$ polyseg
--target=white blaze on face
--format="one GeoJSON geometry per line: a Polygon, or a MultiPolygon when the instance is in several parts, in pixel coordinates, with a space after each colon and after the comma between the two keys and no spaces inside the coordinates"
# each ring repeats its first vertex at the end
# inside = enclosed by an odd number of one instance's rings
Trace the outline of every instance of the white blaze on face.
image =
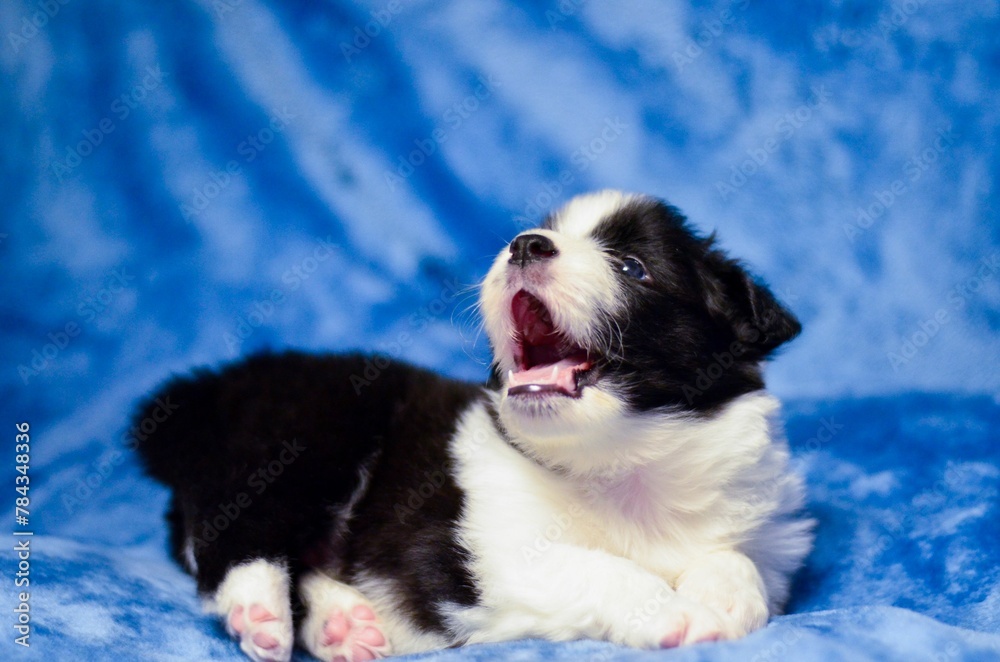
{"type": "Polygon", "coordinates": [[[584,238],[589,237],[600,222],[631,202],[642,200],[643,196],[632,194],[626,194],[620,191],[610,189],[575,197],[565,204],[554,216],[555,221],[554,226],[560,232],[567,235],[584,238]]]}
{"type": "Polygon", "coordinates": [[[523,288],[544,302],[557,329],[577,344],[587,349],[606,350],[601,344],[608,342],[610,317],[619,311],[622,304],[620,286],[604,248],[590,235],[599,223],[627,203],[638,198],[615,191],[603,191],[574,198],[554,215],[554,230],[534,229],[521,234],[541,234],[553,242],[558,252],[555,257],[524,269],[508,264],[510,257],[509,248],[499,253],[482,286],[481,300],[485,323],[496,357],[504,373],[518,368],[514,360],[514,345],[517,340],[517,330],[511,314],[511,302],[515,294],[523,288]]]}
{"type": "Polygon", "coordinates": [[[534,229],[521,233],[542,235],[552,241],[558,254],[521,267],[510,263],[509,247],[499,253],[483,284],[481,300],[486,329],[507,387],[541,383],[547,387],[555,386],[578,397],[550,396],[542,402],[502,393],[501,413],[511,430],[537,436],[558,437],[565,433],[577,434],[581,426],[594,426],[616,417],[622,409],[620,398],[598,385],[576,391],[571,382],[577,369],[590,367],[576,356],[526,366],[519,362],[522,336],[512,311],[512,303],[519,291],[528,292],[544,304],[555,331],[596,359],[606,354],[619,333],[613,318],[620,314],[624,299],[621,283],[616,274],[616,263],[592,234],[600,223],[628,203],[641,198],[616,191],[603,191],[574,198],[553,215],[552,229],[534,229]]]}

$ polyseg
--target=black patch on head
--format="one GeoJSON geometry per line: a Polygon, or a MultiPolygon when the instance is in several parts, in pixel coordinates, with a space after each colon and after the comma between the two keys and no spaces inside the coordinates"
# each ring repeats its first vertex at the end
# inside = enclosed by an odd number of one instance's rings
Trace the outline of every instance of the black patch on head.
{"type": "Polygon", "coordinates": [[[715,248],[706,253],[705,262],[709,270],[704,274],[707,307],[714,316],[732,326],[736,338],[747,346],[750,353],[749,358],[763,359],[780,346],[796,337],[801,331],[801,323],[774,296],[768,287],[757,280],[738,263],[715,248]]]}
{"type": "Polygon", "coordinates": [[[638,411],[666,407],[708,412],[740,395],[764,388],[759,362],[801,330],[796,318],[777,302],[767,287],[753,279],[743,267],[714,246],[714,237],[700,237],[674,207],[655,200],[642,199],[628,203],[597,225],[591,234],[606,249],[610,266],[618,270],[624,257],[638,258],[649,277],[641,281],[620,272],[619,276],[627,302],[605,344],[611,348],[600,377],[614,384],[638,411]]]}

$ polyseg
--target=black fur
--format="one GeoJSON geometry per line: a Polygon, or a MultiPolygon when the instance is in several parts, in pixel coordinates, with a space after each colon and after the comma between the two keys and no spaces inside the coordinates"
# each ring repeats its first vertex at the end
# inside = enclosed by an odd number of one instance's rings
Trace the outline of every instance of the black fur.
{"type": "MultiPolygon", "coordinates": [[[[170,520],[176,556],[183,562],[185,540],[194,537],[199,590],[214,592],[232,565],[260,556],[287,564],[294,580],[308,567],[324,566],[349,583],[362,571],[395,582],[401,604],[420,628],[443,633],[446,627],[440,609],[444,604],[475,605],[479,595],[469,569],[469,555],[455,534],[463,511],[463,494],[456,482],[447,445],[462,412],[485,396],[483,388],[379,357],[287,354],[255,356],[217,371],[202,371],[174,380],[139,409],[135,421],[158,420],[155,431],[138,437],[137,446],[148,472],[174,490],[170,520]],[[344,507],[354,493],[363,494],[349,514],[344,507]],[[268,483],[259,472],[271,468],[281,473],[268,483]],[[172,411],[161,423],[164,402],[172,411]],[[359,491],[363,474],[370,477],[364,490],[359,491]]],[[[609,350],[582,379],[609,381],[638,412],[663,407],[707,416],[737,396],[764,387],[759,362],[800,332],[799,322],[738,264],[715,247],[713,238],[696,235],[676,209],[654,200],[631,203],[601,222],[593,232],[613,266],[628,256],[640,260],[649,277],[642,280],[620,273],[628,301],[613,327],[622,331],[607,338],[609,350]]],[[[486,388],[499,388],[504,380],[495,368],[486,388]]],[[[492,405],[487,405],[500,435],[505,434],[492,405]]]]}
{"type": "Polygon", "coordinates": [[[445,443],[454,431],[457,415],[481,395],[478,387],[375,356],[314,356],[292,352],[278,355],[259,355],[216,372],[198,371],[190,378],[175,379],[139,410],[136,421],[150,417],[158,398],[176,408],[154,431],[136,444],[149,473],[175,490],[170,521],[174,551],[183,564],[183,540],[194,535],[198,588],[207,594],[215,590],[231,565],[257,557],[287,562],[294,580],[307,566],[321,564],[337,572],[349,583],[360,569],[396,580],[400,597],[415,622],[432,632],[444,629],[437,607],[446,601],[471,606],[477,597],[466,567],[465,553],[455,540],[454,525],[462,510],[462,495],[454,483],[445,443]],[[367,488],[347,522],[342,516],[343,507],[358,487],[362,467],[371,475],[367,488]],[[249,506],[234,514],[241,493],[252,500],[249,506]]]}
{"type": "Polygon", "coordinates": [[[609,327],[623,331],[610,336],[606,345],[612,349],[588,379],[611,379],[636,411],[668,407],[706,415],[738,396],[764,387],[759,362],[780,345],[796,336],[801,328],[796,318],[738,264],[714,246],[714,237],[700,237],[675,208],[657,201],[646,199],[627,205],[601,222],[592,234],[608,250],[610,259],[639,258],[650,278],[642,282],[620,274],[630,299],[624,313],[609,327]]]}

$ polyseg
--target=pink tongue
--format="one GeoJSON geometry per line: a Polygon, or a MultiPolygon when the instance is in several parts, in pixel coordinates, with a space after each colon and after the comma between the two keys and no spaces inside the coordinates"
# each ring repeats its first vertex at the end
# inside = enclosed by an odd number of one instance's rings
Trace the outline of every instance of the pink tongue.
{"type": "Polygon", "coordinates": [[[508,387],[513,387],[530,384],[537,385],[551,385],[572,394],[576,389],[574,372],[585,368],[586,364],[571,358],[566,358],[556,363],[547,365],[540,365],[530,369],[510,373],[508,387]]]}

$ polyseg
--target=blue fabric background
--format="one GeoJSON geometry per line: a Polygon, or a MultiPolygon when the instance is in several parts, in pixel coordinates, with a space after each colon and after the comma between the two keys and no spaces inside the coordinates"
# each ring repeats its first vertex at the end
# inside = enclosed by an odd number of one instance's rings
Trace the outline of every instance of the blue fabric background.
{"type": "Polygon", "coordinates": [[[170,373],[268,347],[381,350],[465,378],[483,378],[489,351],[476,325],[473,287],[504,242],[574,193],[613,186],[667,197],[763,275],[803,320],[805,331],[769,369],[770,384],[788,403],[786,418],[797,466],[809,478],[810,510],[821,520],[816,550],[799,576],[789,614],[743,641],[656,653],[633,652],[604,644],[523,642],[442,652],[426,659],[681,659],[1000,659],[1000,552],[997,545],[1000,472],[1000,227],[997,223],[1000,21],[996,2],[659,3],[450,1],[342,2],[11,0],[0,4],[0,182],[0,305],[2,470],[5,499],[14,506],[14,421],[31,422],[32,648],[13,645],[15,553],[1,552],[0,655],[42,659],[240,659],[238,648],[198,608],[192,581],[167,559],[162,513],[167,495],[119,451],[131,404],[170,373]]]}

